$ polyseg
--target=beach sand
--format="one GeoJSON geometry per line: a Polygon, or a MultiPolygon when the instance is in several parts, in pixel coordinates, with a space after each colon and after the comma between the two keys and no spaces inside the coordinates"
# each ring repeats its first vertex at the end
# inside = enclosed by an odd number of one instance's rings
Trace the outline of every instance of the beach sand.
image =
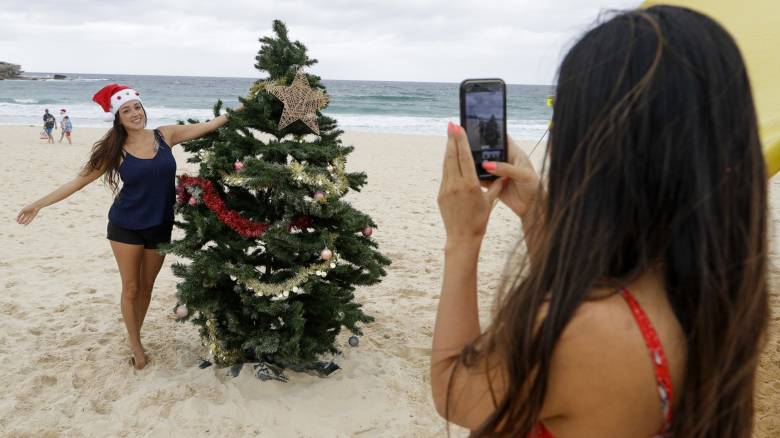
{"type": "MultiPolygon", "coordinates": [[[[119,309],[120,279],[105,233],[111,194],[101,183],[94,183],[68,199],[42,211],[31,225],[24,227],[15,224],[17,210],[75,176],[94,142],[105,130],[80,128],[74,132],[74,145],[48,145],[38,137],[39,128],[0,126],[0,168],[2,220],[0,224],[0,357],[0,437],[93,437],[118,436],[419,437],[446,436],[446,425],[436,414],[429,395],[428,360],[442,265],[443,232],[436,204],[444,137],[347,133],[342,139],[357,148],[349,158],[348,169],[368,172],[368,186],[348,198],[356,207],[372,216],[379,226],[374,235],[382,252],[394,260],[383,283],[358,290],[356,296],[377,321],[367,326],[358,348],[348,347],[345,334],[340,340],[344,354],[334,359],[343,368],[326,379],[290,372],[290,383],[260,382],[246,368],[238,378],[227,377],[227,369],[197,367],[206,352],[193,325],[176,323],[173,314],[176,280],[169,267],[176,259],[169,255],[159,276],[142,335],[152,362],[145,370],[136,371],[127,364],[130,353],[119,309]]],[[[780,436],[780,297],[773,287],[773,313],[770,340],[762,357],[757,394],[757,437],[780,436]]],[[[481,257],[480,274],[482,317],[487,318],[506,257],[515,247],[520,224],[507,209],[499,205],[492,218],[481,257]]],[[[772,221],[775,229],[780,218],[780,181],[772,182],[772,221]]],[[[181,148],[174,148],[180,172],[194,172],[181,148]]],[[[778,261],[780,244],[773,239],[772,264],[778,261]]],[[[777,285],[778,270],[772,269],[773,284],[777,285]]],[[[452,426],[453,437],[463,432],[452,426]]]]}

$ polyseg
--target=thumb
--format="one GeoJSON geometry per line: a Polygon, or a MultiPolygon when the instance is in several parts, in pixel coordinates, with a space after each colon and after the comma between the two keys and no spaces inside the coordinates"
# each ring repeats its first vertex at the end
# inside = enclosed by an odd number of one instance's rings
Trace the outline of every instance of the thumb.
{"type": "Polygon", "coordinates": [[[527,171],[518,166],[504,162],[498,162],[486,161],[482,163],[482,167],[491,174],[500,177],[505,177],[518,182],[527,182],[533,179],[533,176],[527,171]]]}
{"type": "Polygon", "coordinates": [[[486,192],[486,196],[488,201],[492,204],[494,204],[501,192],[505,186],[505,182],[509,182],[507,178],[498,178],[491,183],[486,192]]]}

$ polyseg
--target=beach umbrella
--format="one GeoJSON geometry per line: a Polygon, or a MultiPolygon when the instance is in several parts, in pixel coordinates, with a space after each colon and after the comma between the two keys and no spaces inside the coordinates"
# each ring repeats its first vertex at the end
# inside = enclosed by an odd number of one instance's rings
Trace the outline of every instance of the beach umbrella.
{"type": "Polygon", "coordinates": [[[774,176],[780,169],[780,76],[780,22],[780,8],[776,0],[754,0],[744,1],[722,0],[673,0],[657,1],[651,0],[643,2],[641,7],[648,7],[659,4],[667,4],[685,7],[701,12],[717,20],[735,39],[743,55],[751,82],[754,99],[757,111],[768,176],[774,176]]]}

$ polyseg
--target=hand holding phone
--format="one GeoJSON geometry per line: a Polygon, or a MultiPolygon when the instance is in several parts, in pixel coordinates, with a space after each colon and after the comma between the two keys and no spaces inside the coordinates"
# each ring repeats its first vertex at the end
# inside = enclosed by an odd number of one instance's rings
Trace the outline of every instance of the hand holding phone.
{"type": "Polygon", "coordinates": [[[482,161],[494,161],[505,162],[507,158],[506,109],[506,85],[502,79],[466,79],[460,85],[460,111],[461,125],[465,130],[467,134],[478,177],[483,181],[497,178],[482,168],[482,161]]]}
{"type": "Polygon", "coordinates": [[[481,183],[473,169],[474,165],[471,151],[465,131],[459,125],[450,123],[448,127],[448,138],[439,193],[437,200],[447,236],[447,246],[464,244],[471,246],[480,242],[484,235],[492,208],[502,189],[506,179],[493,180],[485,191],[481,187],[481,183]]]}
{"type": "MultiPolygon", "coordinates": [[[[539,177],[526,153],[508,136],[507,163],[498,162],[494,168],[487,171],[496,177],[508,178],[506,185],[500,194],[499,199],[522,219],[526,219],[532,204],[539,202],[544,198],[544,192],[539,177]]],[[[487,187],[488,182],[482,182],[483,187],[487,187]]]]}

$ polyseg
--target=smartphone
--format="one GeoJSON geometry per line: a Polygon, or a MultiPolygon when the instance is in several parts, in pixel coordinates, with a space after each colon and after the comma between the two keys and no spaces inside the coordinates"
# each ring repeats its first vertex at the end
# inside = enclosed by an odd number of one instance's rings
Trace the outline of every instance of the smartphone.
{"type": "Polygon", "coordinates": [[[465,129],[470,145],[478,177],[482,180],[488,180],[497,178],[482,168],[481,163],[485,161],[507,161],[506,106],[506,85],[502,79],[467,79],[460,83],[460,112],[461,126],[465,129]]]}

